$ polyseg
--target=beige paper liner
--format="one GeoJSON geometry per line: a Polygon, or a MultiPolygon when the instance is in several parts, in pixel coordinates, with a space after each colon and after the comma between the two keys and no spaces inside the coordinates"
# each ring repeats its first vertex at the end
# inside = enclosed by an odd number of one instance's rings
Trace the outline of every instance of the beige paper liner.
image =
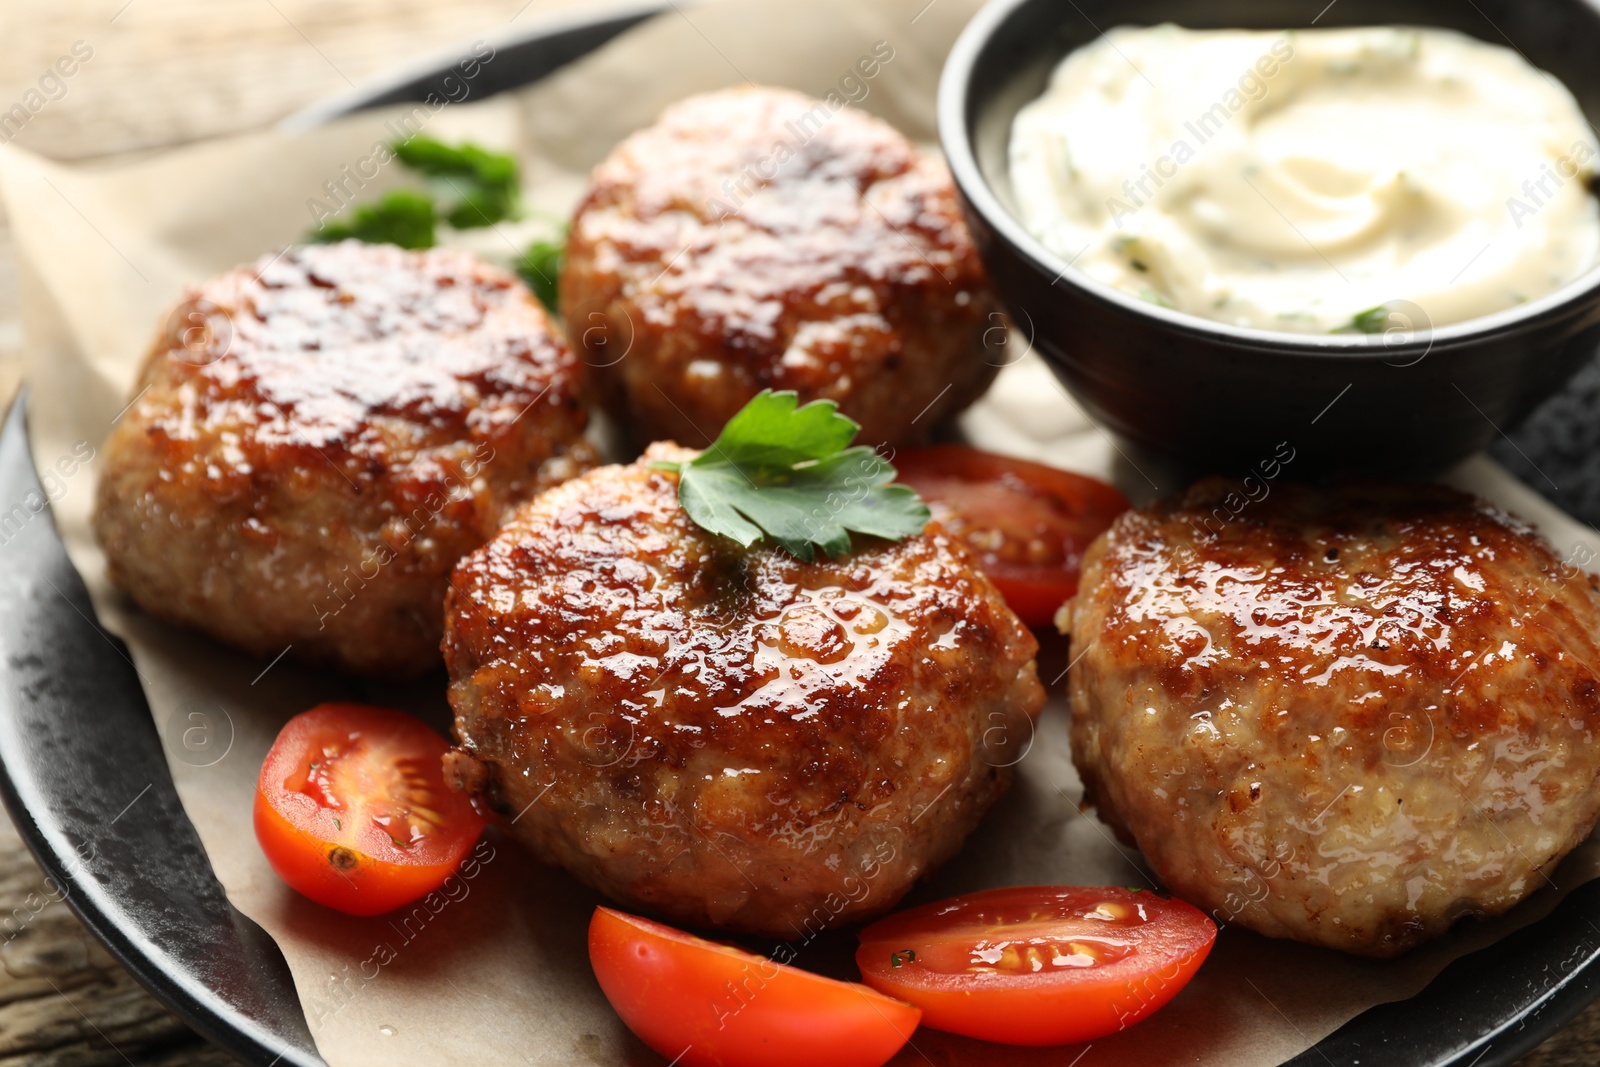
{"type": "MultiPolygon", "coordinates": [[[[249,813],[258,766],[283,720],[321,700],[354,696],[406,706],[444,725],[443,674],[400,687],[364,686],[292,665],[260,662],[142,616],[110,589],[87,525],[95,463],[65,479],[55,519],[106,627],[126,639],[140,671],[182,801],[232,902],[271,934],[286,956],[320,1052],[335,1067],[398,1063],[503,1065],[654,1062],[610,1012],[587,966],[584,931],[596,897],[494,832],[437,906],[383,919],[348,919],[296,897],[270,871],[255,842],[249,813]]],[[[262,133],[188,147],[122,166],[63,168],[11,148],[0,150],[0,191],[14,227],[30,369],[33,444],[40,469],[102,440],[124,405],[143,348],[183,286],[299,238],[312,222],[306,202],[389,133],[404,107],[358,117],[304,134],[262,133]]],[[[747,80],[827,94],[879,40],[895,49],[861,103],[921,141],[934,142],[933,96],[943,56],[975,5],[970,0],[789,4],[736,0],[687,8],[649,23],[528,91],[427,113],[427,133],[515,148],[523,157],[535,221],[462,235],[462,242],[505,262],[538,227],[569,212],[587,171],[620,138],[682,95],[747,80]]],[[[1589,843],[1554,872],[1553,885],[1498,921],[1464,924],[1449,937],[1392,963],[1366,961],[1227,928],[1195,982],[1148,1022],[1096,1043],[1085,1064],[1269,1066],[1296,1054],[1369,1006],[1414,995],[1449,961],[1545,914],[1562,893],[1600,872],[1600,850],[1589,843]]],[[[1134,854],[1115,845],[1101,822],[1078,811],[1079,785],[1069,759],[1059,700],[1043,716],[1016,786],[956,859],[916,894],[918,900],[985,886],[1038,883],[1139,884],[1146,877],[1134,854]]],[[[1034,357],[1013,365],[963,424],[977,444],[1116,479],[1137,499],[1152,487],[1090,426],[1034,357]]],[[[1579,545],[1600,552],[1600,539],[1481,457],[1466,464],[1451,478],[1537,523],[1565,557],[1579,545]]],[[[1004,1049],[922,1029],[896,1063],[1076,1064],[1083,1048],[1004,1049]]],[[[850,978],[853,936],[834,930],[799,948],[798,963],[850,978]]],[[[367,199],[400,177],[391,167],[361,193],[367,199]]],[[[1046,679],[1063,667],[1057,647],[1043,658],[1046,679]]]]}

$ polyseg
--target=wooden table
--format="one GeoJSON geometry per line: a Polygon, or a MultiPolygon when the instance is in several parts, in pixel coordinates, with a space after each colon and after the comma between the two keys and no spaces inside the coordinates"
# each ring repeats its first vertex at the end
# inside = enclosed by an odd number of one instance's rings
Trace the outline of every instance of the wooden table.
{"type": "MultiPolygon", "coordinates": [[[[348,88],[411,59],[463,43],[578,0],[181,0],[65,0],[29,5],[12,0],[0,10],[0,112],[8,108],[79,40],[94,54],[67,83],[67,92],[41,109],[14,140],[19,145],[59,159],[97,159],[265,126],[310,102],[348,88]]],[[[63,903],[49,903],[13,934],[0,923],[0,1066],[99,1067],[233,1064],[231,1057],[208,1045],[141,988],[75,920],[63,903]]],[[[0,917],[27,913],[50,888],[4,816],[0,813],[0,917]]],[[[8,402],[18,382],[21,341],[9,232],[0,219],[0,400],[8,402]]],[[[1523,1067],[1574,1067],[1600,1064],[1599,1002],[1521,1063],[1523,1067]]]]}

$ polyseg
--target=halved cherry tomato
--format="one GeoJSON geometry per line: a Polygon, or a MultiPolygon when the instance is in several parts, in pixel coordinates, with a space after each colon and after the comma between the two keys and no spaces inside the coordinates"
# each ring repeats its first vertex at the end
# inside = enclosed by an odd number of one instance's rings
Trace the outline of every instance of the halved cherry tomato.
{"type": "Polygon", "coordinates": [[[625,1024],[652,1049],[681,1067],[878,1067],[894,1056],[916,1029],[920,1011],[861,985],[822,977],[734,947],[708,941],[653,921],[599,906],[589,928],[589,957],[603,992],[625,1024]]]}
{"type": "Polygon", "coordinates": [[[1118,888],[1070,887],[1022,887],[984,891],[908,910],[877,922],[861,932],[857,961],[867,985],[920,1006],[926,1026],[992,1041],[1020,1045],[1050,1045],[1090,1041],[1130,1026],[1165,1004],[1189,981],[1208,953],[1216,935],[1215,923],[1192,905],[1151,893],[1118,888]]]}
{"type": "Polygon", "coordinates": [[[991,454],[960,445],[946,445],[908,451],[893,458],[901,482],[916,488],[940,523],[974,552],[983,570],[1019,617],[1030,626],[1048,626],[1058,608],[1076,592],[1081,558],[1091,542],[1130,504],[1118,490],[1096,479],[1023,460],[991,454]]]}
{"type": "Polygon", "coordinates": [[[281,731],[262,766],[254,806],[254,825],[259,842],[273,868],[289,885],[313,900],[353,915],[379,915],[426,895],[443,883],[478,839],[486,822],[467,797],[446,787],[440,765],[447,743],[426,724],[402,712],[358,704],[328,703],[296,716],[281,731]]]}

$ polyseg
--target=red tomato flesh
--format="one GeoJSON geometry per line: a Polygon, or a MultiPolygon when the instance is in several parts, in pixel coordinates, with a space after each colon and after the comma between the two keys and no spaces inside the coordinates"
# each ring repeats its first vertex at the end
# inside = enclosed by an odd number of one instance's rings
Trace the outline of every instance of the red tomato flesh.
{"type": "Polygon", "coordinates": [[[478,839],[486,822],[467,797],[446,787],[440,762],[448,743],[424,723],[399,711],[356,704],[331,703],[318,706],[291,719],[279,734],[262,767],[254,804],[254,824],[259,843],[275,871],[296,890],[318,902],[352,915],[377,915],[414,901],[442,885],[478,839]]]}
{"type": "Polygon", "coordinates": [[[921,1007],[926,1026],[982,1039],[1015,1045],[1051,1045],[1090,1041],[1126,1028],[1160,1008],[1188,982],[1209,952],[1217,933],[1214,922],[1188,903],[1121,888],[1069,887],[1023,887],[984,891],[908,910],[863,929],[856,959],[867,985],[921,1007]]]}
{"type": "Polygon", "coordinates": [[[878,1067],[894,1056],[917,1028],[920,1011],[861,985],[826,978],[726,945],[709,941],[653,921],[599,906],[589,928],[589,957],[601,988],[624,1023],[650,1048],[682,1067],[878,1067]]]}
{"type": "Polygon", "coordinates": [[[1030,626],[1047,626],[1058,608],[1076,592],[1081,559],[1091,542],[1130,504],[1117,489],[1094,478],[955,444],[908,451],[894,457],[900,481],[916,489],[941,525],[974,552],[983,570],[1019,617],[1030,626]]]}

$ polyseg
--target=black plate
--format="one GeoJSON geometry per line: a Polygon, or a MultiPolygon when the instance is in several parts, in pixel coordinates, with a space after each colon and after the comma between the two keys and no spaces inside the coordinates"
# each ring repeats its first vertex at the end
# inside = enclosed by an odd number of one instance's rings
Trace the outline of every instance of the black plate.
{"type": "MultiPolygon", "coordinates": [[[[320,1065],[285,962],[270,937],[229,905],[175,792],[149,709],[124,645],[97,626],[87,592],[58,539],[31,460],[20,399],[0,433],[0,793],[24,840],[82,921],[135,977],[204,1035],[249,1063],[320,1065]],[[120,818],[136,802],[139,818],[120,818]]],[[[1360,1064],[1405,1067],[1491,1067],[1510,1064],[1581,1010],[1600,990],[1600,881],[1574,890],[1545,920],[1453,964],[1412,1000],[1368,1010],[1293,1061],[1293,1067],[1360,1064]]],[[[1586,522],[1600,521],[1600,365],[1595,365],[1500,446],[1513,469],[1586,522]]],[[[604,43],[659,8],[643,8],[550,24],[497,44],[494,92],[531,82],[604,43]]],[[[379,104],[421,99],[443,79],[449,64],[439,64],[306,113],[306,124],[379,104]]]]}

